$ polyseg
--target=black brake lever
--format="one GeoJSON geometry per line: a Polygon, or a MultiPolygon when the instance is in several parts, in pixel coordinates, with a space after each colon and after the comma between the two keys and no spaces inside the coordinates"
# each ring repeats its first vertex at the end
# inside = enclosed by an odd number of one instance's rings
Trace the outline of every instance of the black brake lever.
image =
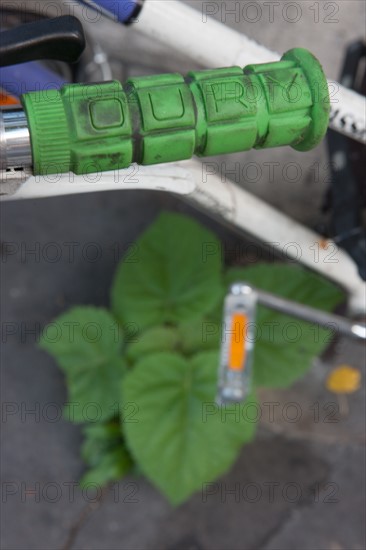
{"type": "Polygon", "coordinates": [[[76,17],[66,15],[52,19],[46,19],[39,21],[25,24],[10,30],[3,31],[0,35],[0,66],[5,66],[17,64],[29,61],[51,59],[71,63],[77,61],[81,55],[85,47],[85,37],[82,25],[76,17]]]}

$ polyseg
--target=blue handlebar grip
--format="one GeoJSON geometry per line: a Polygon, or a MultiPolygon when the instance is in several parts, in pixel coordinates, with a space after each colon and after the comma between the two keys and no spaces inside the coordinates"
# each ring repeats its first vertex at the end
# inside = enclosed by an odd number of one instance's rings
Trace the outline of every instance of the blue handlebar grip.
{"type": "Polygon", "coordinates": [[[142,1],[138,0],[94,0],[94,4],[96,4],[113,15],[118,21],[125,24],[130,22],[133,17],[137,14],[141,6],[142,1]]]}

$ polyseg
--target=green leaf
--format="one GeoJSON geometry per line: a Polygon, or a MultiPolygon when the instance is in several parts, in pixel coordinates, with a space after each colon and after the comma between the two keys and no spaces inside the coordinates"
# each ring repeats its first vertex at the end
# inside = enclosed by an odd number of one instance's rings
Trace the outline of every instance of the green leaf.
{"type": "Polygon", "coordinates": [[[218,350],[220,346],[220,327],[218,323],[213,321],[208,316],[206,317],[191,321],[186,321],[179,324],[178,329],[180,340],[180,348],[184,354],[191,355],[204,351],[218,350]]]}
{"type": "Polygon", "coordinates": [[[122,433],[118,422],[114,421],[110,421],[106,423],[93,423],[87,424],[83,430],[84,438],[81,450],[81,454],[84,461],[90,466],[96,466],[99,462],[102,455],[108,450],[115,447],[122,439],[122,433]]]}
{"type": "Polygon", "coordinates": [[[119,424],[116,422],[111,422],[107,424],[91,424],[84,430],[85,438],[82,447],[81,453],[84,460],[91,468],[84,475],[80,481],[80,485],[84,487],[91,483],[103,486],[110,482],[118,480],[125,475],[131,470],[133,463],[131,458],[124,444],[119,424]]]}
{"type": "Polygon", "coordinates": [[[187,498],[193,492],[202,488],[202,484],[209,482],[226,472],[235,459],[243,443],[251,439],[255,431],[255,423],[246,419],[243,412],[246,405],[236,405],[235,411],[230,407],[219,408],[214,401],[216,392],[218,361],[218,352],[205,352],[197,355],[190,359],[185,359],[177,354],[169,353],[156,354],[142,359],[126,376],[123,383],[123,397],[125,401],[134,402],[138,408],[137,423],[124,423],[126,442],[132,454],[146,476],[161,489],[173,504],[178,504],[187,498]]]}
{"type": "MultiPolygon", "coordinates": [[[[253,376],[255,386],[280,387],[287,387],[306,372],[310,368],[313,358],[321,353],[330,341],[330,332],[319,327],[290,316],[284,315],[259,305],[256,322],[257,330],[254,352],[253,376]]],[[[325,279],[314,273],[297,266],[282,264],[258,264],[248,268],[234,268],[227,271],[226,282],[228,286],[236,281],[247,281],[256,287],[295,301],[323,310],[330,311],[345,298],[343,293],[334,285],[325,279]]]]}
{"type": "Polygon", "coordinates": [[[88,470],[82,477],[79,482],[80,487],[86,487],[91,484],[102,487],[113,481],[117,481],[124,477],[131,469],[131,459],[125,449],[121,448],[109,452],[109,453],[102,457],[98,465],[88,470]]]}
{"type": "Polygon", "coordinates": [[[177,329],[172,327],[159,326],[150,328],[145,331],[138,337],[138,341],[130,344],[127,349],[126,356],[130,361],[134,362],[152,353],[166,351],[174,351],[178,344],[179,340],[177,329]]]}
{"type": "Polygon", "coordinates": [[[66,376],[69,393],[65,414],[73,422],[83,422],[89,420],[105,420],[114,415],[120,399],[119,384],[125,370],[125,363],[120,355],[121,341],[120,332],[117,328],[114,318],[104,309],[92,307],[79,307],[69,310],[44,329],[40,343],[40,347],[50,353],[56,360],[66,376]]]}
{"type": "Polygon", "coordinates": [[[181,215],[170,213],[162,213],[154,223],[137,241],[138,261],[134,263],[122,262],[117,270],[111,294],[113,311],[122,322],[136,322],[141,328],[197,318],[214,307],[219,300],[222,287],[220,243],[212,233],[194,221],[181,215]]]}

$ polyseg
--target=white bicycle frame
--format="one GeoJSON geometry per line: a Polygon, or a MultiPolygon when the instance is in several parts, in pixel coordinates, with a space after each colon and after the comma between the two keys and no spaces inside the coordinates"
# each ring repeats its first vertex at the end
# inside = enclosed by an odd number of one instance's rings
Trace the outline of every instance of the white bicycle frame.
{"type": "MultiPolygon", "coordinates": [[[[366,284],[359,276],[354,261],[332,241],[327,242],[320,236],[228,180],[223,182],[219,175],[212,175],[204,182],[202,176],[202,164],[198,159],[169,164],[143,167],[134,165],[128,169],[87,176],[76,176],[72,174],[64,174],[53,177],[31,177],[12,195],[4,200],[31,198],[107,190],[146,189],[176,193],[217,220],[254,237],[283,254],[290,260],[299,262],[343,287],[349,297],[349,312],[353,315],[363,315],[366,311],[366,284]]],[[[218,22],[208,19],[206,25],[202,25],[201,13],[175,0],[148,0],[134,28],[144,34],[160,41],[208,67],[239,65],[277,60],[279,56],[218,22]]],[[[360,141],[365,141],[365,98],[339,85],[339,94],[337,107],[341,115],[333,119],[332,127],[360,141]],[[348,122],[341,127],[340,122],[342,117],[348,122]]]]}

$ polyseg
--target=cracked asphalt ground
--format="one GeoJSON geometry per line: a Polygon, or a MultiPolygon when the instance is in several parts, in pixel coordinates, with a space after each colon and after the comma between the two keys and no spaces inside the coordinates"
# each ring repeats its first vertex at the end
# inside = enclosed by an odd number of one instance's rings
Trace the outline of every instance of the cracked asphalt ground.
{"type": "MultiPolygon", "coordinates": [[[[341,402],[325,389],[325,377],[334,366],[346,363],[362,370],[364,379],[365,348],[359,343],[339,338],[324,356],[316,360],[311,371],[288,390],[261,391],[262,419],[256,440],[244,448],[232,470],[212,485],[207,486],[176,510],[145,479],[127,478],[99,495],[81,493],[75,485],[85,469],[79,455],[81,429],[57,417],[66,398],[64,380],[53,360],[34,345],[40,327],[74,304],[106,305],[117,258],[163,208],[188,212],[215,230],[229,247],[235,245],[237,238],[172,197],[144,192],[94,194],[34,201],[1,204],[1,240],[16,244],[17,253],[2,258],[1,269],[2,322],[10,331],[2,342],[1,359],[2,423],[1,467],[2,481],[1,548],[7,550],[296,550],[363,550],[366,546],[364,526],[365,510],[365,386],[341,402]],[[47,261],[42,254],[49,243],[56,243],[63,252],[58,263],[47,261]],[[94,263],[82,254],[91,243],[99,243],[102,253],[94,263]],[[67,243],[77,242],[75,258],[70,263],[67,243]],[[301,414],[296,422],[291,421],[294,402],[301,414]]],[[[345,44],[363,34],[364,3],[352,1],[330,3],[338,9],[338,23],[324,23],[324,14],[319,23],[314,24],[308,2],[301,2],[303,16],[297,25],[277,17],[271,25],[263,18],[256,23],[227,19],[227,23],[281,52],[297,44],[311,48],[322,61],[329,77],[337,77],[345,44]]],[[[319,220],[319,207],[325,184],[323,178],[317,184],[306,178],[295,184],[278,177],[274,182],[240,182],[276,206],[310,225],[319,220]]],[[[249,153],[245,160],[286,162],[298,156],[287,150],[249,153]]],[[[300,160],[307,173],[313,162],[327,163],[322,145],[314,152],[303,155],[300,160]]],[[[233,156],[227,161],[230,165],[243,157],[233,156]]],[[[324,10],[326,4],[319,2],[319,9],[324,10]]],[[[234,3],[226,2],[227,10],[234,3]]]]}

